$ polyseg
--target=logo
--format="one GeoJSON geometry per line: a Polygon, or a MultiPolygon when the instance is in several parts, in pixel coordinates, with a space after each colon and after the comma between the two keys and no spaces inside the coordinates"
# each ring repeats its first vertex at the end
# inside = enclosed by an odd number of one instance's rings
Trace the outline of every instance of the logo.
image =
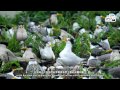
{"type": "Polygon", "coordinates": [[[115,14],[110,14],[105,17],[105,22],[116,22],[116,18],[115,14]]]}

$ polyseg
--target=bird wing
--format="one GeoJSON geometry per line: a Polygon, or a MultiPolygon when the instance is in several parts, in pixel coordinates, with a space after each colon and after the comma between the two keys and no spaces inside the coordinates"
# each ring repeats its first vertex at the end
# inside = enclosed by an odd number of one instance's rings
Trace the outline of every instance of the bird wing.
{"type": "Polygon", "coordinates": [[[101,61],[103,61],[110,60],[111,54],[106,54],[104,55],[98,56],[97,59],[101,61]]]}
{"type": "Polygon", "coordinates": [[[53,58],[54,59],[55,59],[55,55],[52,49],[53,48],[51,48],[50,52],[53,58]]]}
{"type": "Polygon", "coordinates": [[[42,55],[44,51],[44,49],[40,47],[39,46],[40,55],[42,55]]]}
{"type": "Polygon", "coordinates": [[[45,47],[44,49],[40,48],[40,54],[42,58],[42,59],[46,59],[50,58],[50,53],[45,47]]]}
{"type": "Polygon", "coordinates": [[[10,60],[17,60],[17,57],[15,56],[13,52],[12,52],[8,49],[6,49],[6,53],[8,54],[10,60]]]}
{"type": "Polygon", "coordinates": [[[105,42],[103,41],[99,43],[104,49],[109,50],[110,49],[110,45],[109,42],[105,42]]]}
{"type": "Polygon", "coordinates": [[[71,59],[72,57],[76,59],[76,60],[81,62],[82,61],[86,59],[82,58],[81,58],[77,56],[77,55],[72,52],[71,51],[70,56],[72,56],[71,59]]]}

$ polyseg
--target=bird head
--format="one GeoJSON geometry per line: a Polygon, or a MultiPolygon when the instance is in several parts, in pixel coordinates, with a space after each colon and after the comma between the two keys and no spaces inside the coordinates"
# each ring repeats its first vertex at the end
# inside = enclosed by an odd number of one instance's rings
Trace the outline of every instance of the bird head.
{"type": "Polygon", "coordinates": [[[50,42],[49,41],[46,45],[46,46],[51,47],[55,46],[50,42]]]}
{"type": "Polygon", "coordinates": [[[26,47],[22,47],[24,48],[21,48],[21,50],[25,51],[29,48],[26,47]]]}
{"type": "Polygon", "coordinates": [[[23,25],[19,25],[18,28],[23,28],[23,25]]]}
{"type": "Polygon", "coordinates": [[[99,29],[99,25],[96,25],[96,29],[99,29]]]}
{"type": "Polygon", "coordinates": [[[74,39],[72,38],[65,38],[66,43],[68,41],[70,41],[73,45],[74,43],[74,39]]]}

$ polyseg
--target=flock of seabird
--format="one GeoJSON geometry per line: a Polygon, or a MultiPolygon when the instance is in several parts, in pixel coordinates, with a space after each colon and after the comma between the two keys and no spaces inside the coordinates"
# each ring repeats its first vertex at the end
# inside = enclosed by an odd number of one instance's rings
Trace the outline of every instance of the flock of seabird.
{"type": "MultiPolygon", "coordinates": [[[[45,71],[54,71],[55,69],[58,70],[63,70],[65,66],[66,67],[75,67],[74,69],[77,67],[81,68],[81,64],[83,64],[83,71],[85,72],[90,69],[90,71],[88,71],[89,74],[92,68],[92,70],[99,68],[96,73],[101,73],[101,68],[100,70],[101,64],[101,63],[105,61],[109,61],[120,60],[120,45],[116,46],[118,47],[111,48],[109,41],[109,37],[105,37],[103,36],[99,43],[98,41],[97,43],[92,41],[89,42],[90,46],[91,52],[89,52],[89,58],[83,58],[78,56],[72,51],[74,42],[75,42],[75,36],[67,32],[68,31],[67,28],[63,27],[60,28],[60,35],[58,36],[53,36],[54,31],[52,26],[57,25],[59,25],[57,16],[62,16],[62,14],[58,14],[57,12],[52,12],[51,11],[50,16],[46,21],[41,24],[36,23],[38,22],[30,21],[28,24],[28,26],[27,31],[23,23],[19,23],[18,27],[16,29],[12,27],[8,27],[8,29],[6,32],[9,39],[11,39],[15,34],[16,36],[16,40],[18,40],[21,45],[21,50],[23,50],[23,54],[22,57],[19,57],[15,56],[15,54],[7,48],[8,44],[9,43],[0,41],[0,59],[2,63],[1,67],[7,62],[11,61],[12,60],[22,60],[28,62],[26,67],[25,72],[27,75],[31,74],[33,75],[29,77],[29,79],[36,79],[40,76],[34,76],[34,75],[38,75],[37,72],[41,71],[43,75],[44,73],[45,75],[45,71]],[[26,46],[25,43],[26,40],[29,36],[28,32],[32,34],[33,40],[36,40],[36,37],[34,33],[39,34],[42,41],[46,43],[45,44],[44,47],[36,47],[39,48],[39,53],[41,57],[41,60],[43,60],[46,62],[54,62],[53,65],[49,66],[49,67],[44,65],[44,63],[41,63],[39,59],[32,49],[33,48],[32,45],[26,46]],[[52,47],[54,44],[59,43],[63,42],[62,41],[66,42],[66,44],[63,50],[60,52],[58,57],[56,57],[52,49],[52,47]],[[102,54],[102,52],[106,52],[104,51],[108,51],[109,53],[102,54]]],[[[78,33],[78,35],[82,35],[85,33],[87,33],[91,39],[97,38],[99,34],[104,33],[104,34],[108,32],[109,32],[109,27],[105,25],[101,25],[103,22],[103,16],[100,15],[95,17],[96,27],[96,29],[92,33],[87,31],[85,28],[81,27],[79,23],[78,22],[74,22],[72,27],[72,31],[75,33],[78,33]]],[[[14,75],[14,71],[18,69],[12,69],[11,72],[9,72],[5,74],[1,74],[0,77],[4,77],[7,79],[22,79],[22,77],[18,77],[14,75]]],[[[109,70],[110,74],[112,74],[114,78],[119,78],[120,76],[118,73],[120,73],[120,67],[116,67],[109,70]]],[[[45,78],[49,78],[47,77],[58,79],[63,79],[67,78],[61,75],[60,74],[57,78],[54,73],[53,75],[46,77],[42,77],[45,78]]],[[[90,79],[94,77],[91,77],[83,76],[82,79],[90,79]]],[[[120,12],[116,13],[117,19],[120,19],[120,12]]],[[[1,25],[0,27],[0,33],[2,36],[2,31],[3,27],[1,25]]],[[[103,79],[103,77],[98,77],[101,79],[103,79]]],[[[58,45],[59,48],[59,44],[58,45]]]]}

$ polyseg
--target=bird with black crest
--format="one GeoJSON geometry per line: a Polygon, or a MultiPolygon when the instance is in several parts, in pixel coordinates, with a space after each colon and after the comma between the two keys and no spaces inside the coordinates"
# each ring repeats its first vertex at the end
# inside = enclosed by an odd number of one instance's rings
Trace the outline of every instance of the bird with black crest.
{"type": "Polygon", "coordinates": [[[100,60],[96,59],[96,55],[95,57],[93,53],[93,56],[90,52],[90,56],[87,62],[87,65],[90,67],[95,67],[95,68],[99,66],[100,66],[101,62],[100,60]]]}
{"type": "Polygon", "coordinates": [[[97,56],[101,55],[101,54],[104,50],[104,49],[100,47],[98,43],[96,42],[91,41],[90,44],[91,54],[96,57],[97,56]]]}
{"type": "Polygon", "coordinates": [[[96,25],[96,28],[94,32],[94,36],[97,37],[99,36],[97,35],[104,33],[105,32],[100,25],[96,25]]]}
{"type": "Polygon", "coordinates": [[[28,45],[27,48],[23,48],[25,49],[25,51],[22,57],[28,60],[29,62],[30,60],[31,59],[35,59],[37,62],[38,59],[36,55],[33,51],[32,48],[34,47],[32,45],[28,45]]]}
{"type": "Polygon", "coordinates": [[[39,47],[40,55],[41,55],[41,59],[43,59],[47,61],[51,61],[55,60],[55,55],[52,49],[52,44],[53,43],[49,42],[45,44],[47,45],[43,48],[39,47]]]}
{"type": "MultiPolygon", "coordinates": [[[[14,67],[10,68],[11,69],[4,74],[1,74],[0,76],[0,80],[1,78],[4,79],[2,78],[7,79],[22,79],[22,75],[20,76],[15,75],[15,72],[18,71],[22,71],[24,69],[22,67],[18,68],[12,68],[14,67]]],[[[14,66],[15,66],[15,65],[14,64],[14,66]]]]}
{"type": "Polygon", "coordinates": [[[105,18],[105,17],[97,13],[94,15],[96,15],[95,18],[96,25],[99,24],[99,25],[103,24],[103,22],[105,18]]]}
{"type": "Polygon", "coordinates": [[[66,45],[64,49],[59,53],[59,57],[57,59],[55,64],[53,65],[57,66],[61,66],[59,65],[66,66],[74,66],[80,64],[83,60],[84,62],[85,58],[81,58],[77,56],[77,55],[72,52],[72,44],[74,43],[74,39],[70,38],[66,38],[65,41],[66,41],[66,45]]]}
{"type": "Polygon", "coordinates": [[[62,14],[60,14],[55,11],[51,11],[50,13],[50,17],[43,23],[43,26],[52,25],[53,26],[58,24],[58,20],[57,16],[62,16],[62,14]]]}
{"type": "Polygon", "coordinates": [[[27,65],[26,69],[26,73],[29,77],[30,76],[31,79],[36,79],[41,77],[39,76],[45,72],[45,71],[43,67],[39,65],[37,61],[33,58],[31,58],[27,65]]]}
{"type": "MultiPolygon", "coordinates": [[[[54,37],[53,37],[53,27],[49,25],[48,26],[46,26],[46,33],[48,34],[46,36],[42,35],[42,41],[46,42],[46,43],[54,40],[54,37]]],[[[41,29],[40,32],[42,32],[41,29]]],[[[44,31],[45,32],[45,31],[44,31]]],[[[41,34],[42,34],[42,33],[41,34]]]]}

